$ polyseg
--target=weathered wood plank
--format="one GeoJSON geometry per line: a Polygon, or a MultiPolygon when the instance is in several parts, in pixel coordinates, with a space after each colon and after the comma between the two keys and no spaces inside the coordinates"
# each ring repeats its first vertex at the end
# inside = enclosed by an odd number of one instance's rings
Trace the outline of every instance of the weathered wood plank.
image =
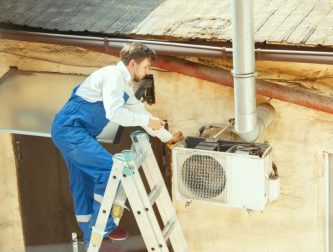
{"type": "Polygon", "coordinates": [[[86,28],[87,31],[101,32],[101,33],[105,32],[103,23],[107,23],[116,22],[117,19],[122,15],[122,11],[120,10],[118,11],[114,11],[118,8],[114,6],[111,6],[115,4],[111,1],[110,2],[104,1],[104,2],[96,12],[94,13],[96,17],[89,24],[86,28]]]}
{"type": "Polygon", "coordinates": [[[149,14],[150,13],[145,13],[146,8],[149,8],[149,6],[132,6],[127,8],[123,15],[121,15],[117,22],[109,23],[108,24],[104,26],[104,30],[108,33],[112,33],[113,31],[120,32],[118,33],[124,32],[129,33],[145,16],[149,14]],[[138,13],[142,13],[144,15],[138,15],[138,13]]]}
{"type": "MultiPolygon", "coordinates": [[[[267,0],[265,1],[255,1],[254,4],[254,26],[255,40],[258,42],[265,42],[267,39],[267,33],[272,31],[271,29],[271,25],[275,24],[276,15],[280,15],[275,13],[280,10],[283,5],[283,9],[286,9],[285,4],[286,4],[286,0],[282,0],[274,1],[267,0]]],[[[285,16],[285,13],[281,15],[285,16]]]]}
{"type": "Polygon", "coordinates": [[[76,12],[71,18],[64,22],[63,26],[66,30],[79,31],[85,31],[90,24],[94,22],[97,18],[99,18],[96,14],[100,8],[103,2],[103,0],[95,0],[94,2],[90,2],[86,1],[77,2],[76,7],[76,12]]]}
{"type": "Polygon", "coordinates": [[[308,37],[306,41],[306,44],[315,45],[327,45],[333,46],[333,4],[331,1],[329,7],[327,7],[327,11],[325,16],[321,17],[320,21],[317,24],[314,30],[308,37]]]}
{"type": "Polygon", "coordinates": [[[11,3],[12,5],[9,9],[5,10],[4,11],[1,7],[1,20],[3,18],[8,20],[9,22],[13,24],[24,25],[24,20],[27,15],[29,15],[29,10],[34,10],[34,7],[40,3],[37,1],[28,1],[21,3],[21,1],[14,1],[14,2],[2,0],[1,2],[1,6],[2,6],[3,2],[11,3]]]}
{"type": "MultiPolygon", "coordinates": [[[[325,1],[321,1],[317,3],[316,3],[314,7],[299,23],[292,32],[291,30],[290,33],[287,39],[284,40],[289,42],[290,43],[301,44],[306,44],[308,37],[314,32],[317,27],[319,22],[327,15],[331,8],[332,8],[333,4],[332,2],[325,1]]],[[[305,5],[304,8],[305,10],[305,5]]]]}
{"type": "MultiPolygon", "coordinates": [[[[11,20],[11,19],[13,15],[17,9],[18,6],[14,3],[16,2],[13,3],[13,1],[0,1],[0,7],[1,5],[0,11],[0,15],[2,23],[3,22],[7,22],[7,21],[12,23],[11,20]]],[[[23,8],[23,7],[24,6],[20,7],[23,8]]]]}
{"type": "Polygon", "coordinates": [[[229,28],[230,24],[230,17],[227,16],[230,9],[230,1],[218,1],[212,0],[208,2],[196,1],[179,1],[171,0],[164,3],[157,8],[142,22],[131,32],[138,34],[156,35],[169,36],[181,38],[196,38],[213,39],[222,38],[222,33],[230,38],[230,29],[226,33],[226,28],[229,28]]]}
{"type": "Polygon", "coordinates": [[[276,6],[277,8],[271,15],[271,12],[268,18],[267,18],[265,23],[259,28],[255,35],[255,39],[261,41],[270,41],[271,37],[274,37],[274,34],[276,34],[276,29],[280,29],[280,30],[284,35],[285,33],[285,29],[281,28],[279,28],[290,15],[294,12],[297,7],[297,3],[294,1],[285,1],[287,2],[283,2],[283,4],[279,6],[281,7],[276,6]]]}
{"type": "MultiPolygon", "coordinates": [[[[197,0],[139,0],[75,0],[71,1],[61,0],[33,0],[17,1],[0,0],[0,24],[9,23],[34,27],[38,27],[50,30],[89,32],[105,34],[133,34],[146,36],[165,37],[183,40],[196,39],[210,41],[231,41],[232,37],[231,24],[231,0],[211,0],[207,1],[197,0]]],[[[254,0],[255,42],[308,46],[325,45],[333,46],[333,0],[254,0]]]]}
{"type": "Polygon", "coordinates": [[[77,8],[77,14],[72,16],[71,18],[64,22],[63,27],[68,30],[81,31],[87,31],[103,33],[124,33],[123,28],[129,26],[133,29],[141,20],[157,6],[161,3],[156,0],[137,1],[131,0],[124,1],[119,0],[113,1],[99,0],[96,4],[96,0],[93,4],[80,4],[77,8]],[[134,15],[137,18],[133,18],[134,15]],[[132,23],[136,20],[136,23],[132,23]]]}
{"type": "Polygon", "coordinates": [[[48,29],[54,29],[54,25],[53,27],[48,27],[47,25],[48,23],[52,23],[53,25],[54,17],[58,17],[61,13],[66,7],[67,2],[64,0],[58,0],[56,1],[50,1],[47,5],[46,2],[43,6],[39,6],[39,9],[35,10],[38,11],[38,15],[35,15],[29,19],[25,20],[26,23],[29,23],[29,26],[34,27],[40,27],[48,29]]]}
{"type": "Polygon", "coordinates": [[[64,27],[64,23],[70,19],[73,15],[77,15],[77,8],[76,10],[77,5],[76,5],[75,1],[61,0],[62,1],[57,0],[55,5],[50,8],[47,12],[47,14],[48,18],[44,19],[45,23],[44,25],[46,29],[54,30],[53,29],[62,31],[66,31],[68,30],[64,27]]]}
{"type": "MultiPolygon", "coordinates": [[[[182,4],[180,1],[166,1],[163,3],[157,8],[150,13],[136,28],[132,30],[132,33],[140,34],[145,34],[154,35],[163,34],[162,30],[166,30],[164,27],[168,26],[168,24],[175,22],[177,15],[177,11],[178,13],[182,4]],[[164,24],[160,21],[164,19],[164,24]]],[[[188,2],[187,0],[186,3],[188,2]]]]}
{"type": "Polygon", "coordinates": [[[284,21],[276,30],[276,32],[271,35],[268,40],[272,42],[283,42],[290,43],[291,36],[295,41],[295,43],[299,43],[302,39],[305,34],[299,33],[300,32],[304,32],[301,26],[300,26],[303,22],[306,17],[309,16],[315,7],[316,3],[315,2],[311,3],[303,3],[305,2],[297,4],[296,8],[284,21]],[[296,31],[297,35],[292,37],[292,36],[296,31]]]}
{"type": "Polygon", "coordinates": [[[127,3],[128,4],[123,4],[120,6],[118,5],[114,10],[113,15],[111,15],[109,19],[105,18],[102,23],[101,21],[99,24],[100,29],[107,32],[108,33],[120,33],[122,32],[124,27],[133,20],[133,16],[137,16],[143,8],[140,6],[131,5],[127,3]]]}
{"type": "Polygon", "coordinates": [[[139,23],[154,9],[159,5],[161,1],[153,0],[138,1],[132,0],[122,1],[119,5],[113,6],[113,11],[110,16],[103,20],[99,25],[100,29],[109,34],[114,33],[120,33],[118,34],[124,33],[128,34],[139,23]],[[111,16],[116,18],[111,21],[109,20],[111,16]]]}
{"type": "Polygon", "coordinates": [[[31,14],[25,15],[24,22],[25,23],[29,23],[30,26],[37,27],[42,27],[44,26],[44,22],[46,17],[44,15],[47,10],[55,3],[51,1],[40,1],[40,3],[30,10],[32,12],[33,10],[34,14],[35,15],[29,15],[31,14]]]}

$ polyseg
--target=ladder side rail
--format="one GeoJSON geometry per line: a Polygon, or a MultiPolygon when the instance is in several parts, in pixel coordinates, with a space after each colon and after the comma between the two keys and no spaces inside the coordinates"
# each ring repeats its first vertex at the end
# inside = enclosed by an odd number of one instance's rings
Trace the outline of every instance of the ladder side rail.
{"type": "MultiPolygon", "coordinates": [[[[160,250],[159,245],[161,243],[156,234],[156,229],[152,225],[150,217],[147,213],[145,204],[142,200],[142,196],[139,191],[137,187],[137,181],[139,180],[135,173],[131,176],[125,175],[122,177],[121,181],[125,190],[131,208],[137,223],[140,230],[148,251],[169,251],[167,250],[160,250]]],[[[137,170],[136,174],[140,176],[137,170]]],[[[161,240],[164,242],[164,239],[161,240]]]]}
{"type": "Polygon", "coordinates": [[[78,242],[77,235],[74,231],[72,234],[72,244],[73,252],[78,252],[78,242]]]}
{"type": "Polygon", "coordinates": [[[161,191],[160,196],[156,199],[156,204],[161,216],[164,225],[168,224],[170,220],[175,221],[175,225],[174,229],[169,238],[171,243],[173,247],[177,251],[189,251],[187,245],[185,238],[177,217],[172,201],[168,192],[162,175],[148,138],[143,134],[136,135],[137,138],[135,142],[133,138],[133,148],[138,155],[143,149],[147,155],[146,158],[142,163],[142,167],[150,188],[152,188],[158,184],[162,184],[163,188],[161,191]]]}
{"type": "Polygon", "coordinates": [[[139,170],[140,166],[136,163],[137,155],[145,157],[142,160],[146,159],[146,151],[142,153],[134,153],[133,150],[129,151],[124,151],[122,152],[126,158],[128,166],[132,172],[130,173],[133,183],[133,187],[135,187],[136,191],[139,195],[139,198],[143,207],[141,213],[145,212],[150,223],[150,227],[155,235],[156,240],[158,243],[158,251],[162,251],[169,252],[162,232],[156,216],[154,211],[152,207],[151,200],[147,193],[145,186],[140,175],[139,170]]]}
{"type": "Polygon", "coordinates": [[[167,246],[159,224],[156,216],[151,204],[141,177],[138,171],[134,175],[133,173],[136,188],[141,198],[141,202],[143,203],[144,209],[147,215],[149,220],[150,220],[151,226],[155,234],[156,238],[158,242],[159,250],[162,251],[169,251],[167,246]]]}
{"type": "Polygon", "coordinates": [[[169,237],[171,243],[174,249],[177,248],[176,251],[188,251],[186,239],[185,238],[177,216],[175,209],[168,191],[166,187],[156,159],[153,152],[151,148],[151,149],[148,153],[146,160],[144,161],[142,165],[147,181],[153,185],[155,183],[163,183],[164,185],[160,195],[156,200],[156,204],[161,216],[164,225],[167,225],[170,220],[175,221],[175,226],[169,237]]]}
{"type": "Polygon", "coordinates": [[[121,176],[120,176],[122,164],[117,159],[113,158],[113,165],[111,171],[105,191],[99,211],[95,225],[92,229],[91,237],[88,249],[88,252],[98,252],[105,234],[105,229],[110,213],[116,194],[120,180],[121,176]]]}
{"type": "Polygon", "coordinates": [[[162,189],[161,189],[159,197],[156,200],[156,204],[159,205],[163,204],[163,205],[167,207],[159,209],[161,216],[163,220],[164,224],[173,217],[173,215],[172,211],[167,211],[166,208],[170,209],[174,209],[173,204],[169,204],[168,200],[169,198],[171,203],[171,198],[170,198],[163,178],[159,169],[159,167],[153,153],[152,154],[153,156],[149,155],[151,154],[150,152],[147,156],[146,160],[143,162],[142,166],[145,176],[150,187],[152,187],[155,185],[162,185],[162,189]],[[161,202],[161,199],[167,199],[165,200],[161,202]]]}

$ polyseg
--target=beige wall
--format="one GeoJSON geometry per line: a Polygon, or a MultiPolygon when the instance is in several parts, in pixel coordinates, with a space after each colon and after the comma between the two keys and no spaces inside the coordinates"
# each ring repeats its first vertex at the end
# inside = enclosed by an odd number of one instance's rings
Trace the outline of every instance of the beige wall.
{"type": "Polygon", "coordinates": [[[13,151],[11,139],[11,135],[4,133],[0,133],[0,200],[1,204],[0,211],[0,251],[16,252],[23,251],[23,244],[22,225],[20,215],[18,196],[18,190],[17,185],[15,161],[13,151]]]}
{"type": "MultiPolygon", "coordinates": [[[[185,208],[184,203],[177,202],[176,207],[191,251],[197,251],[214,252],[218,251],[239,252],[291,252],[298,251],[311,252],[324,251],[323,231],[322,185],[323,174],[322,167],[322,151],[328,151],[333,152],[332,115],[276,100],[271,100],[272,105],[276,108],[277,113],[274,122],[264,133],[259,141],[268,141],[273,147],[273,160],[277,164],[281,180],[281,194],[278,200],[268,205],[263,212],[253,212],[249,214],[246,210],[229,208],[206,204],[194,203],[185,208]]],[[[157,105],[146,107],[157,115],[168,120],[172,131],[181,130],[187,135],[197,135],[199,127],[208,124],[224,123],[233,116],[233,89],[182,75],[158,71],[154,71],[157,105]]],[[[98,67],[115,62],[115,58],[77,48],[0,41],[0,74],[9,65],[18,65],[19,69],[53,71],[77,73],[88,73],[98,67]]],[[[6,170],[9,183],[0,185],[0,191],[8,191],[13,196],[5,198],[4,202],[18,205],[16,186],[15,167],[12,159],[10,169],[6,170]]],[[[5,224],[5,227],[12,232],[21,231],[13,225],[19,218],[19,212],[17,206],[11,214],[16,217],[5,224]]],[[[0,141],[0,150],[4,149],[8,155],[12,157],[10,143],[6,134],[5,146],[0,141]]],[[[17,239],[9,240],[3,238],[0,234],[0,247],[3,241],[9,242],[6,248],[14,247],[17,239]]],[[[327,67],[320,68],[316,67],[315,71],[321,71],[327,75],[327,67]]],[[[272,68],[269,64],[259,70],[265,72],[266,67],[269,74],[272,68]]],[[[5,207],[0,207],[0,220],[7,216],[2,213],[5,207]]],[[[258,97],[258,102],[266,101],[267,97],[258,97]]],[[[279,64],[279,71],[283,71],[283,66],[279,64]]],[[[1,160],[3,160],[3,152],[1,152],[1,160]]]]}
{"type": "MultiPolygon", "coordinates": [[[[0,251],[6,251],[19,252],[24,251],[24,245],[22,229],[22,225],[19,206],[18,195],[17,179],[15,161],[10,133],[6,133],[0,132],[0,200],[1,204],[0,209],[0,251]]],[[[0,77],[8,70],[8,63],[10,63],[5,56],[1,52],[0,59],[0,77]]]]}
{"type": "MultiPolygon", "coordinates": [[[[276,108],[277,113],[273,124],[268,128],[259,141],[268,141],[273,147],[273,159],[278,167],[281,180],[281,196],[277,201],[269,204],[263,212],[254,212],[250,214],[245,210],[219,207],[203,204],[193,203],[189,207],[185,207],[184,203],[177,203],[177,210],[190,245],[192,251],[206,251],[213,252],[218,251],[251,252],[310,251],[308,252],[323,251],[322,180],[322,151],[332,151],[333,145],[332,131],[333,116],[298,106],[278,101],[272,99],[271,104],[276,108]]],[[[181,77],[175,74],[168,74],[164,83],[159,81],[160,90],[169,91],[176,89],[179,100],[175,99],[168,108],[170,118],[174,119],[172,129],[182,130],[187,133],[193,132],[201,126],[208,123],[225,122],[233,113],[232,96],[229,88],[181,77]],[[179,83],[186,83],[186,85],[179,85],[179,83]]]]}
{"type": "MultiPolygon", "coordinates": [[[[328,95],[333,95],[333,84],[332,79],[333,69],[333,65],[312,64],[289,62],[280,62],[256,61],[256,74],[257,78],[280,83],[287,86],[296,87],[303,87],[311,89],[313,91],[319,91],[323,94],[328,95]]],[[[223,68],[229,72],[232,68],[232,60],[202,58],[186,57],[187,60],[198,62],[206,65],[223,68]]]]}

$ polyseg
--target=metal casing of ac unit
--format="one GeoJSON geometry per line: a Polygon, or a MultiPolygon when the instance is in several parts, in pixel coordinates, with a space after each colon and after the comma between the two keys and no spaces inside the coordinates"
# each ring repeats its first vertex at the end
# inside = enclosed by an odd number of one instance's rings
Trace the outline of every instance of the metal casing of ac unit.
{"type": "Polygon", "coordinates": [[[266,144],[261,144],[263,151],[262,155],[249,155],[242,153],[234,153],[219,151],[204,150],[192,148],[188,148],[183,145],[178,145],[174,147],[172,151],[173,167],[173,190],[175,199],[179,201],[189,201],[205,203],[214,203],[219,205],[260,211],[264,209],[268,201],[268,186],[269,176],[272,166],[272,159],[271,157],[272,147],[266,144]]]}

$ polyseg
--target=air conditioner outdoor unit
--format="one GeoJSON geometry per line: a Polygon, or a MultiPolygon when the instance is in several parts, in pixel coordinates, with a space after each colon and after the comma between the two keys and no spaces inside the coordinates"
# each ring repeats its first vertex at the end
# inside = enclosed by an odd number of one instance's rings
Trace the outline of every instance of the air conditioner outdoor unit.
{"type": "Polygon", "coordinates": [[[253,210],[263,210],[269,199],[270,175],[272,169],[271,146],[267,144],[259,144],[225,141],[210,142],[205,138],[188,137],[184,144],[178,144],[173,149],[173,187],[176,200],[187,201],[196,201],[218,203],[228,206],[253,210]]]}

